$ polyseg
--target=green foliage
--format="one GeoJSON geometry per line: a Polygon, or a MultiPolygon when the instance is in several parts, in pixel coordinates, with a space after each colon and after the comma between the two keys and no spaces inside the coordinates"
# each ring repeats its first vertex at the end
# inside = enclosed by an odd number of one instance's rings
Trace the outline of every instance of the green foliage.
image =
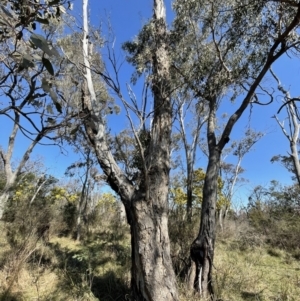
{"type": "MultiPolygon", "coordinates": [[[[0,6],[0,15],[1,19],[0,34],[0,41],[3,42],[10,39],[20,46],[27,47],[30,45],[33,49],[39,48],[50,57],[55,56],[59,57],[59,54],[55,48],[51,46],[48,40],[39,34],[32,33],[28,42],[29,43],[24,43],[26,36],[23,32],[25,30],[34,31],[37,27],[37,22],[47,26],[54,22],[57,22],[60,18],[61,13],[67,12],[62,5],[67,1],[61,0],[49,2],[47,1],[31,1],[9,0],[4,0],[0,6]]],[[[34,55],[27,51],[17,50],[15,49],[11,55],[19,62],[19,71],[35,67],[37,61],[42,63],[52,76],[54,75],[52,63],[48,59],[43,56],[34,55]]]]}
{"type": "MultiPolygon", "coordinates": [[[[150,21],[149,23],[145,24],[139,33],[134,41],[128,41],[124,43],[122,47],[127,53],[127,61],[131,63],[135,68],[136,70],[131,79],[134,84],[137,80],[144,72],[150,71],[152,67],[153,53],[155,45],[154,26],[153,22],[150,21]]],[[[150,77],[147,79],[150,80],[150,77]]]]}
{"type": "MultiPolygon", "coordinates": [[[[193,192],[194,206],[197,207],[202,204],[203,195],[202,197],[205,177],[205,172],[200,168],[201,169],[197,169],[194,171],[193,180],[193,192]]],[[[179,205],[183,205],[186,204],[187,200],[187,195],[185,191],[186,181],[184,178],[183,183],[177,183],[174,188],[171,188],[170,192],[175,204],[179,205]]],[[[229,200],[226,198],[222,192],[223,186],[224,184],[221,178],[219,176],[218,181],[218,195],[217,208],[219,208],[223,206],[229,206],[230,204],[229,200]]]]}
{"type": "MultiPolygon", "coordinates": [[[[49,42],[41,35],[37,34],[32,34],[30,38],[30,42],[36,47],[40,49],[44,52],[49,56],[55,56],[59,57],[59,54],[55,48],[49,46],[49,42]]],[[[44,59],[43,62],[46,68],[45,62],[46,62],[48,66],[49,68],[49,60],[45,61],[44,63],[45,58],[42,59],[44,59]]],[[[52,70],[53,68],[51,64],[52,70]]]]}
{"type": "Polygon", "coordinates": [[[77,207],[75,203],[71,202],[68,202],[63,206],[62,211],[62,219],[64,223],[64,226],[62,230],[61,228],[62,233],[60,234],[67,236],[71,234],[73,234],[76,224],[76,219],[77,207]]]}
{"type": "Polygon", "coordinates": [[[282,186],[274,180],[268,188],[259,186],[255,188],[249,199],[248,208],[248,213],[250,224],[260,233],[266,235],[266,240],[270,245],[292,251],[300,248],[299,238],[300,232],[300,220],[299,187],[297,184],[290,186],[282,186]]]}
{"type": "Polygon", "coordinates": [[[176,274],[181,280],[181,281],[185,282],[189,269],[191,265],[190,256],[190,245],[197,233],[197,229],[199,224],[199,219],[200,215],[199,212],[193,215],[190,223],[187,223],[185,216],[186,212],[185,207],[179,204],[170,211],[169,218],[169,232],[171,243],[171,252],[172,260],[174,268],[176,274]]]}
{"type": "MultiPolygon", "coordinates": [[[[123,165],[125,170],[128,177],[134,181],[140,182],[141,178],[141,173],[143,170],[143,162],[142,158],[141,151],[135,138],[133,134],[129,130],[125,130],[115,137],[113,142],[114,148],[114,155],[117,161],[123,165]]],[[[150,144],[150,140],[151,138],[149,129],[144,128],[139,131],[137,135],[143,149],[143,154],[146,159],[148,152],[148,148],[150,144]]]]}
{"type": "Polygon", "coordinates": [[[7,0],[5,0],[1,8],[5,8],[4,4],[9,6],[4,11],[8,16],[12,18],[15,13],[18,18],[19,22],[15,27],[30,27],[35,29],[35,22],[39,22],[45,24],[49,24],[49,19],[54,18],[59,18],[61,13],[66,11],[65,10],[62,5],[65,1],[64,0],[46,1],[39,1],[41,0],[33,1],[7,0]],[[12,12],[9,12],[8,8],[12,10],[12,12]]]}
{"type": "Polygon", "coordinates": [[[101,194],[101,197],[100,197],[96,206],[97,206],[102,209],[100,210],[107,211],[114,211],[114,208],[116,204],[116,197],[111,193],[108,192],[106,193],[101,194]]]}

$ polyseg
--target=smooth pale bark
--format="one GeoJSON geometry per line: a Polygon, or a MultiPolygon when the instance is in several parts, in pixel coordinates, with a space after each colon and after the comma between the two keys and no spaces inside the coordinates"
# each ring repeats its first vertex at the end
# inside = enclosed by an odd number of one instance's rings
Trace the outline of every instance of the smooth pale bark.
{"type": "Polygon", "coordinates": [[[5,152],[0,148],[0,156],[3,163],[5,176],[6,180],[5,185],[1,193],[0,198],[0,219],[2,218],[5,206],[6,203],[10,195],[12,189],[16,183],[18,177],[28,160],[34,148],[39,142],[43,136],[40,132],[36,137],[30,144],[24,153],[22,157],[20,162],[15,170],[13,170],[12,165],[12,161],[13,151],[15,146],[15,142],[19,127],[20,118],[19,113],[15,112],[15,117],[13,129],[11,133],[9,138],[7,151],[5,152]]]}
{"type": "Polygon", "coordinates": [[[291,98],[289,91],[284,89],[280,81],[273,71],[271,69],[271,73],[276,80],[278,84],[278,89],[285,95],[285,99],[288,103],[285,106],[287,112],[288,118],[289,127],[289,132],[285,129],[284,122],[280,122],[277,116],[274,116],[281,129],[283,133],[289,141],[291,153],[290,155],[293,163],[294,169],[294,173],[298,183],[300,186],[300,167],[298,151],[298,142],[300,130],[300,124],[297,117],[296,108],[294,102],[290,102],[291,98]]]}
{"type": "Polygon", "coordinates": [[[196,126],[193,132],[193,141],[189,144],[185,127],[184,122],[184,103],[182,102],[179,106],[178,115],[178,119],[180,127],[180,133],[184,148],[186,160],[187,194],[186,212],[187,214],[187,222],[191,222],[192,217],[193,197],[193,186],[194,166],[196,155],[197,146],[200,133],[202,126],[207,122],[207,116],[202,116],[202,113],[197,113],[199,114],[196,118],[196,126]]]}
{"type": "Polygon", "coordinates": [[[141,173],[141,181],[138,187],[131,182],[117,164],[106,141],[106,135],[104,117],[95,96],[88,58],[88,43],[87,0],[83,0],[83,49],[85,68],[85,81],[82,87],[83,105],[87,117],[84,121],[85,128],[91,144],[94,149],[99,163],[106,177],[107,182],[116,193],[118,193],[125,207],[127,217],[131,230],[132,254],[132,284],[133,299],[137,301],[178,301],[175,274],[173,270],[170,254],[170,244],[168,232],[168,194],[170,163],[170,148],[171,142],[172,112],[170,96],[169,77],[169,61],[166,40],[167,36],[166,27],[164,2],[160,0],[154,0],[154,13],[153,18],[155,43],[156,47],[153,52],[153,77],[152,86],[154,105],[154,110],[151,128],[151,138],[141,173]]]}

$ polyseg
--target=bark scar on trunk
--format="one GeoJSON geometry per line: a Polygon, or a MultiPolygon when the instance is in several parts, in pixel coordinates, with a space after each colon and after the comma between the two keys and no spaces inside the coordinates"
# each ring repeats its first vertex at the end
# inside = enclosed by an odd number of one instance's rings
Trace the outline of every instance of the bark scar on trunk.
{"type": "Polygon", "coordinates": [[[200,292],[201,295],[202,289],[202,284],[201,286],[202,278],[201,272],[204,264],[205,252],[204,246],[202,246],[198,243],[200,242],[196,240],[192,243],[191,247],[190,252],[191,259],[195,262],[196,266],[196,275],[194,281],[194,289],[199,292],[200,292]]]}
{"type": "Polygon", "coordinates": [[[206,238],[201,240],[197,239],[199,238],[195,239],[191,246],[190,253],[191,259],[195,262],[196,268],[196,275],[194,281],[194,289],[202,295],[202,283],[203,281],[207,281],[210,293],[212,296],[213,292],[211,274],[212,262],[213,254],[213,250],[211,245],[206,236],[206,238]],[[205,274],[209,274],[209,279],[204,279],[205,275],[205,274]],[[206,272],[204,271],[208,269],[209,269],[209,273],[204,273],[206,272]]]}

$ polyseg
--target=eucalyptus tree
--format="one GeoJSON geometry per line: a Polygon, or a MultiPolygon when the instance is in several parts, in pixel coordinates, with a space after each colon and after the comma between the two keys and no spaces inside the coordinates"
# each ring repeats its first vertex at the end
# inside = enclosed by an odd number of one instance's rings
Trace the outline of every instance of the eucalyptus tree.
{"type": "Polygon", "coordinates": [[[36,30],[38,24],[43,24],[47,25],[51,24],[53,19],[57,20],[60,19],[62,14],[66,12],[66,8],[72,9],[73,5],[72,1],[60,0],[47,1],[43,0],[28,1],[18,0],[2,0],[0,6],[0,14],[1,18],[0,29],[0,42],[4,42],[12,37],[16,36],[17,39],[21,39],[25,33],[29,31],[36,30]]]}
{"type": "Polygon", "coordinates": [[[214,254],[216,219],[217,181],[219,173],[222,152],[236,123],[249,106],[260,103],[258,91],[270,95],[262,85],[262,81],[273,63],[286,53],[298,52],[299,39],[298,34],[300,11],[300,4],[295,1],[236,1],[232,0],[224,1],[204,1],[176,0],[173,5],[176,15],[174,26],[175,37],[182,42],[186,39],[194,41],[193,46],[188,46],[182,51],[182,56],[193,62],[189,70],[181,68],[180,64],[174,63],[174,68],[183,79],[188,88],[194,91],[195,97],[209,107],[207,127],[208,163],[203,191],[203,198],[199,233],[191,247],[191,257],[196,262],[197,270],[195,281],[195,289],[205,297],[213,297],[212,271],[214,254]],[[217,114],[220,103],[226,99],[224,96],[228,97],[235,101],[237,108],[228,119],[219,139],[216,138],[217,114]]]}
{"type": "Polygon", "coordinates": [[[224,158],[221,159],[220,169],[221,177],[224,182],[223,191],[222,191],[224,195],[226,200],[224,204],[218,208],[218,212],[219,224],[223,231],[223,222],[226,217],[231,204],[232,204],[232,199],[234,195],[237,182],[241,182],[240,183],[244,180],[240,176],[244,171],[241,165],[244,158],[253,148],[253,147],[264,135],[264,133],[257,131],[252,130],[248,128],[245,133],[245,136],[239,140],[232,143],[230,147],[230,151],[237,160],[236,164],[226,163],[224,158]]]}
{"type": "MultiPolygon", "coordinates": [[[[278,156],[274,156],[271,160],[272,162],[279,161],[292,173],[300,186],[300,173],[299,150],[299,142],[300,126],[298,110],[296,103],[299,99],[298,97],[291,97],[290,92],[281,84],[280,80],[271,69],[271,72],[278,85],[278,89],[283,95],[283,105],[287,115],[287,127],[284,121],[280,122],[279,118],[275,114],[274,117],[280,128],[282,132],[289,142],[291,154],[290,152],[287,156],[280,155],[278,156]]],[[[278,112],[279,114],[283,106],[278,112]]]]}
{"type": "Polygon", "coordinates": [[[186,171],[186,211],[187,221],[191,222],[192,217],[193,199],[193,185],[194,167],[196,159],[198,144],[202,127],[204,126],[207,120],[207,109],[199,103],[195,105],[192,101],[194,99],[188,100],[188,95],[180,97],[180,93],[176,93],[178,94],[172,98],[174,98],[174,108],[176,113],[175,117],[178,123],[178,126],[174,126],[179,133],[179,137],[182,142],[185,158],[183,165],[186,171]],[[191,120],[190,125],[188,122],[189,118],[191,120]]]}
{"type": "MultiPolygon", "coordinates": [[[[148,30],[152,43],[150,62],[151,66],[151,84],[153,96],[153,110],[151,114],[152,120],[150,132],[151,138],[145,151],[136,131],[133,133],[140,151],[142,166],[140,177],[138,184],[129,179],[116,162],[108,144],[106,129],[104,105],[99,102],[95,93],[90,66],[88,40],[89,35],[87,11],[87,0],[83,0],[83,35],[82,39],[85,70],[85,82],[82,87],[83,110],[87,113],[84,123],[89,140],[95,151],[99,163],[106,177],[106,181],[120,197],[126,208],[127,219],[131,227],[132,253],[132,279],[131,283],[134,299],[151,301],[164,300],[178,300],[175,275],[173,269],[170,254],[170,244],[168,232],[168,191],[170,164],[170,153],[172,118],[169,77],[169,61],[165,7],[162,0],[153,0],[153,17],[148,26],[148,30]]],[[[120,96],[120,89],[105,74],[99,72],[108,85],[120,96]]]]}
{"type": "MultiPolygon", "coordinates": [[[[0,151],[0,157],[4,166],[5,176],[5,185],[0,197],[0,217],[2,214],[3,206],[8,198],[10,191],[29,158],[35,146],[41,143],[44,138],[46,140],[42,143],[55,144],[56,131],[59,127],[67,125],[72,117],[59,92],[52,84],[59,69],[59,64],[61,60],[60,54],[50,41],[54,37],[50,29],[45,39],[42,35],[32,33],[33,29],[27,28],[37,17],[42,24],[41,15],[33,17],[26,24],[18,25],[19,20],[18,13],[14,12],[14,8],[1,4],[1,24],[7,34],[1,41],[0,46],[1,54],[0,67],[1,65],[0,78],[0,92],[2,101],[0,107],[0,118],[8,125],[7,129],[11,128],[6,148],[3,147],[0,151]],[[19,163],[15,168],[12,168],[12,161],[18,133],[22,134],[29,139],[28,145],[24,146],[24,150],[19,163]],[[23,31],[27,32],[23,36],[23,31]]],[[[47,19],[49,26],[45,24],[45,29],[51,27],[53,22],[58,22],[55,18],[52,21],[47,19]]]]}
{"type": "Polygon", "coordinates": [[[89,202],[91,199],[92,193],[96,186],[97,182],[99,183],[99,179],[100,177],[99,172],[95,166],[96,160],[92,149],[88,144],[87,139],[84,133],[80,127],[73,133],[77,136],[75,138],[71,133],[67,138],[75,153],[79,155],[79,160],[71,164],[66,170],[65,175],[71,177],[75,177],[76,181],[77,180],[79,196],[77,205],[76,232],[76,240],[80,241],[82,237],[82,220],[86,226],[88,223],[88,214],[89,202]]]}

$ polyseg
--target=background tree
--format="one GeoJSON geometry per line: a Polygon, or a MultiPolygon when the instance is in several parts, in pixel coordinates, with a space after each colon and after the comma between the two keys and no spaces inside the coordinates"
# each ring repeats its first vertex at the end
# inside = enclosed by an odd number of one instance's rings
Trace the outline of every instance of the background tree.
{"type": "Polygon", "coordinates": [[[232,154],[237,157],[237,161],[236,165],[227,163],[223,161],[220,166],[221,167],[220,174],[221,172],[221,177],[224,182],[224,186],[222,191],[226,200],[224,204],[220,206],[218,211],[219,221],[222,231],[223,229],[223,222],[226,217],[231,204],[237,182],[239,179],[240,174],[244,171],[241,166],[243,159],[247,153],[249,153],[252,148],[264,135],[262,132],[257,132],[249,128],[245,133],[245,137],[233,142],[230,147],[232,154]]]}
{"type": "MultiPolygon", "coordinates": [[[[65,175],[72,177],[77,176],[79,183],[79,187],[81,187],[79,194],[79,198],[77,206],[76,233],[76,240],[79,241],[81,240],[82,230],[82,220],[86,226],[88,223],[88,211],[89,203],[91,200],[91,195],[96,185],[99,180],[99,174],[98,170],[94,167],[95,163],[95,159],[91,150],[88,145],[76,145],[76,152],[81,154],[82,160],[76,162],[70,165],[66,170],[65,175]]],[[[78,137],[79,134],[77,130],[77,143],[80,143],[78,137]]],[[[83,143],[85,142],[81,141],[83,143]]]]}
{"type": "Polygon", "coordinates": [[[177,117],[179,125],[178,131],[180,134],[180,138],[182,142],[185,155],[186,181],[186,193],[187,197],[186,206],[187,222],[191,222],[192,215],[193,201],[193,184],[194,168],[198,143],[200,136],[201,130],[207,120],[207,116],[204,107],[200,105],[195,105],[191,104],[192,100],[188,101],[187,96],[182,99],[178,99],[175,101],[175,105],[177,112],[177,117]],[[188,136],[186,120],[190,118],[191,114],[193,117],[193,124],[195,121],[195,126],[191,130],[191,134],[192,139],[191,143],[188,136]]]}
{"type": "Polygon", "coordinates": [[[9,192],[29,158],[35,146],[44,138],[48,139],[48,144],[55,144],[55,132],[59,127],[67,125],[72,117],[60,96],[59,92],[52,84],[54,76],[54,66],[59,69],[60,55],[56,48],[52,46],[54,30],[51,26],[58,27],[51,24],[57,22],[57,16],[50,17],[54,20],[49,19],[53,9],[59,11],[64,8],[59,5],[59,1],[55,1],[50,4],[26,3],[15,1],[10,1],[12,6],[1,4],[2,24],[3,29],[6,33],[5,38],[1,39],[0,47],[2,55],[1,62],[0,89],[3,101],[0,110],[0,118],[7,118],[12,121],[12,128],[6,150],[2,147],[0,155],[4,167],[6,183],[0,197],[0,218],[2,215],[4,206],[9,196],[9,192]],[[13,171],[11,163],[17,135],[20,132],[31,141],[25,150],[18,166],[13,171]],[[34,20],[43,23],[48,34],[47,38],[33,33],[29,36],[23,34],[23,30],[31,31],[35,29],[34,20]],[[50,61],[55,62],[55,66],[50,61]]]}
{"type": "MultiPolygon", "coordinates": [[[[274,116],[282,132],[288,140],[290,145],[290,149],[291,153],[287,156],[274,156],[271,160],[271,162],[277,161],[281,161],[288,170],[293,173],[299,185],[300,185],[300,172],[299,153],[298,149],[300,125],[299,121],[298,110],[295,103],[299,98],[291,98],[289,91],[284,88],[281,83],[279,79],[271,69],[271,72],[276,81],[278,85],[278,90],[283,93],[283,104],[287,114],[287,118],[288,126],[285,126],[284,121],[280,122],[277,116],[275,114],[274,116]]],[[[278,111],[279,113],[282,108],[278,111]]]]}
{"type": "Polygon", "coordinates": [[[267,243],[273,247],[275,246],[284,249],[289,249],[291,253],[297,256],[295,251],[299,248],[299,241],[297,238],[300,232],[299,223],[299,214],[300,206],[298,194],[299,194],[299,188],[298,183],[288,186],[284,186],[276,181],[271,181],[268,186],[256,186],[250,195],[247,210],[247,214],[249,219],[250,225],[254,227],[260,234],[268,236],[267,243]]]}

